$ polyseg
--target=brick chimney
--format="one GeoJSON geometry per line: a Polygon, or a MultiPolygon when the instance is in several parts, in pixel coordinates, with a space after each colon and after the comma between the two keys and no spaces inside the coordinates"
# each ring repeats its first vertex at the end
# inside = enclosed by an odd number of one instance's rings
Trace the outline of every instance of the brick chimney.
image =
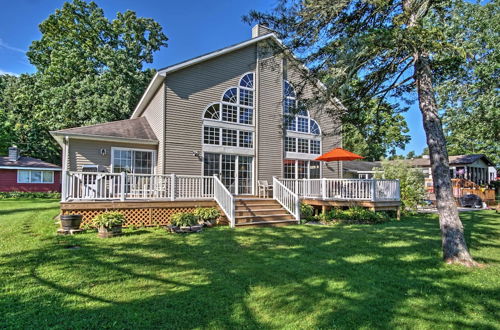
{"type": "Polygon", "coordinates": [[[252,38],[254,38],[267,34],[274,33],[274,31],[269,28],[267,23],[262,23],[255,25],[252,29],[252,38]]]}
{"type": "Polygon", "coordinates": [[[20,157],[19,148],[18,150],[17,146],[13,146],[8,148],[8,153],[9,161],[17,161],[20,157]]]}

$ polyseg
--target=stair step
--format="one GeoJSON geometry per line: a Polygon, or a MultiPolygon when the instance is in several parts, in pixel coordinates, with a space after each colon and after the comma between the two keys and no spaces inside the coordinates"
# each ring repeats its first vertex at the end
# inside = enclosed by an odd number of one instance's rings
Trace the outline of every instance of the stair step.
{"type": "Polygon", "coordinates": [[[266,209],[273,209],[282,208],[280,204],[276,204],[268,203],[266,204],[250,204],[252,205],[236,204],[235,206],[237,211],[240,210],[248,210],[257,209],[261,210],[266,209]]]}
{"type": "Polygon", "coordinates": [[[282,214],[266,215],[257,215],[241,216],[237,216],[235,217],[236,223],[249,222],[269,221],[280,220],[294,220],[293,216],[287,213],[280,213],[282,214]]]}
{"type": "Polygon", "coordinates": [[[295,220],[275,220],[273,221],[258,221],[252,222],[236,223],[236,226],[240,227],[251,226],[255,227],[274,226],[278,226],[293,225],[299,223],[295,220]]]}
{"type": "Polygon", "coordinates": [[[263,209],[251,208],[253,209],[242,209],[240,210],[236,209],[236,217],[243,216],[261,216],[270,215],[281,214],[285,214],[286,212],[283,208],[263,209]]]}

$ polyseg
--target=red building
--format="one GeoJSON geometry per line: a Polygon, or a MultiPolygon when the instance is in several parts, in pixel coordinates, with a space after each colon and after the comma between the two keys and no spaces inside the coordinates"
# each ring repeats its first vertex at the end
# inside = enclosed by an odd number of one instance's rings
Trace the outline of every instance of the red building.
{"type": "Polygon", "coordinates": [[[19,151],[17,147],[9,147],[9,156],[4,157],[0,157],[0,191],[5,192],[15,191],[34,192],[61,192],[61,167],[35,158],[20,156],[19,151]]]}

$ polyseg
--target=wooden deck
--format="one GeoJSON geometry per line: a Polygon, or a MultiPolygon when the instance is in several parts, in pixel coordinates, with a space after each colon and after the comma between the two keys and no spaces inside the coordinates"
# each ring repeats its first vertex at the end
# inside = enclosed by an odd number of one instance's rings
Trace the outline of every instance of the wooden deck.
{"type": "Polygon", "coordinates": [[[322,212],[326,212],[332,208],[342,208],[347,207],[360,206],[375,211],[396,211],[398,220],[400,217],[400,211],[401,201],[375,201],[353,200],[332,200],[310,199],[302,199],[302,202],[316,207],[321,207],[322,212]]]}

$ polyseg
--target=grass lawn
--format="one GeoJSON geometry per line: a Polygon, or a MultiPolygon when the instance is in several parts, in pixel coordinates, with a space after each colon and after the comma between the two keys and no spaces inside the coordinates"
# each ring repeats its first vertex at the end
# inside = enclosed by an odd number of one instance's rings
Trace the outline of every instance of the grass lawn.
{"type": "Polygon", "coordinates": [[[441,261],[439,228],[436,215],[420,215],[381,225],[360,225],[325,227],[303,225],[274,228],[247,228],[234,230],[224,227],[210,229],[198,234],[172,235],[161,229],[126,230],[126,236],[104,240],[91,233],[68,237],[55,236],[56,226],[52,218],[58,213],[58,202],[51,200],[0,201],[0,328],[154,328],[389,328],[475,328],[498,329],[500,317],[500,217],[492,211],[470,212],[461,216],[466,228],[468,242],[475,259],[489,266],[476,270],[444,265],[441,261]],[[80,249],[68,249],[67,245],[79,245],[80,249]]]}

